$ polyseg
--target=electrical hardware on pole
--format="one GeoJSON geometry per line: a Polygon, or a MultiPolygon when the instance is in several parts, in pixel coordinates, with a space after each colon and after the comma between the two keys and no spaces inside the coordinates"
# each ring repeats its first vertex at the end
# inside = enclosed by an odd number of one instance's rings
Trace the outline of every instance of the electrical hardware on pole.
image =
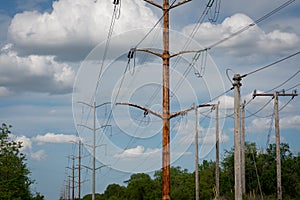
{"type": "Polygon", "coordinates": [[[266,94],[260,93],[258,94],[255,89],[254,91],[253,96],[254,99],[257,96],[270,96],[274,98],[274,105],[275,121],[275,125],[276,145],[276,163],[277,183],[277,198],[278,200],[282,200],[282,194],[281,175],[281,165],[280,146],[280,138],[279,119],[278,101],[278,97],[281,96],[289,96],[293,98],[298,95],[295,89],[292,93],[287,94],[284,90],[283,90],[282,94],[275,90],[273,94],[266,94]]]}

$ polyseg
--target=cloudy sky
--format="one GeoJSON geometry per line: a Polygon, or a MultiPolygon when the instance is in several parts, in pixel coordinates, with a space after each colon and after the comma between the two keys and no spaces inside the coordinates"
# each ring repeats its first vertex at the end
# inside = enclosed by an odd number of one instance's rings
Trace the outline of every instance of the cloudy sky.
{"type": "MultiPolygon", "coordinates": [[[[29,167],[36,182],[32,189],[45,195],[47,199],[58,199],[70,174],[71,161],[68,156],[77,154],[77,146],[73,144],[80,137],[85,144],[83,150],[83,165],[91,166],[90,147],[92,140],[92,133],[86,126],[93,126],[93,110],[88,106],[77,101],[101,104],[108,102],[129,102],[145,106],[158,113],[161,113],[161,59],[138,50],[128,63],[127,52],[132,48],[149,48],[157,52],[161,52],[161,22],[157,23],[161,17],[161,11],[141,0],[120,0],[121,4],[114,6],[111,1],[95,0],[1,0],[0,8],[0,122],[13,125],[12,137],[23,142],[23,150],[27,155],[29,167]]],[[[221,136],[221,158],[225,149],[230,149],[233,144],[233,118],[233,90],[221,95],[232,87],[231,79],[235,73],[244,74],[298,52],[300,44],[300,5],[298,1],[273,0],[257,1],[220,0],[210,1],[194,0],[172,10],[170,16],[170,51],[174,53],[184,50],[195,50],[210,49],[197,54],[187,54],[171,60],[171,112],[176,112],[196,104],[220,102],[221,136]],[[208,2],[213,2],[212,7],[207,7],[208,2]],[[274,12],[280,5],[286,5],[274,12]],[[242,32],[233,37],[238,31],[242,32]]],[[[107,185],[114,182],[121,184],[128,179],[131,173],[142,172],[152,172],[160,168],[161,160],[161,123],[160,118],[126,106],[114,106],[107,104],[97,108],[97,127],[107,126],[97,131],[97,166],[108,165],[97,172],[97,192],[103,192],[107,185]]],[[[299,88],[300,66],[299,68],[300,55],[298,54],[288,59],[242,79],[241,99],[246,101],[246,140],[257,143],[260,148],[265,148],[267,143],[274,143],[273,100],[269,97],[257,97],[252,100],[252,91],[271,93],[285,89],[286,93],[290,93],[299,88]]],[[[194,111],[171,120],[172,165],[187,168],[193,172],[194,146],[194,111]]],[[[279,97],[281,141],[289,143],[294,154],[299,152],[299,140],[296,134],[300,129],[299,97],[279,97]]],[[[208,107],[199,109],[200,159],[214,159],[215,112],[208,107]]],[[[82,186],[82,194],[91,193],[91,173],[84,169],[83,177],[86,181],[82,186]]]]}

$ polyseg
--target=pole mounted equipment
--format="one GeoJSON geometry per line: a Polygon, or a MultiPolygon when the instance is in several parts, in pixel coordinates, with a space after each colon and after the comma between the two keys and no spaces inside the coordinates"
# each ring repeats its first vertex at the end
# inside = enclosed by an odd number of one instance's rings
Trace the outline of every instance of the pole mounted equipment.
{"type": "Polygon", "coordinates": [[[278,200],[282,200],[282,194],[281,175],[281,165],[280,146],[280,138],[279,119],[278,101],[278,97],[281,96],[289,96],[293,98],[298,95],[296,91],[292,91],[294,92],[287,94],[283,89],[283,93],[280,93],[277,91],[275,89],[273,94],[271,94],[257,93],[255,89],[253,95],[253,99],[254,98],[257,96],[269,96],[273,97],[274,101],[274,105],[275,121],[275,126],[276,146],[276,163],[277,183],[277,198],[278,200]]]}

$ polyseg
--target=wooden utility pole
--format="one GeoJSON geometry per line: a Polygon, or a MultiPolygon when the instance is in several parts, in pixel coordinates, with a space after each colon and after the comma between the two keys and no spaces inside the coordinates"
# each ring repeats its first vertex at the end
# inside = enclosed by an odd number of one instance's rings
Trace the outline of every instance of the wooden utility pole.
{"type": "MultiPolygon", "coordinates": [[[[162,119],[163,117],[164,116],[160,114],[147,108],[136,104],[124,102],[117,102],[116,105],[125,105],[134,107],[143,110],[147,113],[148,113],[152,114],[162,119]]],[[[188,112],[197,108],[204,107],[214,106],[214,104],[202,104],[195,106],[170,114],[169,115],[169,120],[180,115],[186,114],[188,112]]],[[[163,193],[162,198],[163,200],[168,199],[170,199],[170,182],[164,182],[162,183],[166,185],[162,185],[162,192],[164,192],[166,193],[163,193]],[[167,190],[164,191],[164,187],[166,189],[167,187],[167,190]]],[[[164,177],[164,172],[162,178],[166,180],[170,181],[170,173],[166,173],[165,171],[165,176],[168,175],[168,177],[164,177]]],[[[168,169],[169,170],[170,170],[170,166],[166,166],[168,167],[162,167],[163,171],[168,169]]],[[[170,152],[168,151],[166,152],[169,152],[167,157],[170,162],[170,152]]],[[[167,148],[163,146],[163,154],[165,153],[164,148],[167,148]]],[[[169,135],[169,132],[168,133],[169,135]]]]}
{"type": "Polygon", "coordinates": [[[70,186],[71,183],[70,178],[71,178],[68,174],[67,178],[69,179],[63,181],[65,181],[66,182],[64,194],[64,198],[70,200],[70,196],[71,184],[70,186]]]}
{"type": "Polygon", "coordinates": [[[198,140],[198,108],[201,107],[206,107],[210,106],[214,107],[216,105],[212,104],[208,104],[198,105],[194,104],[195,114],[195,192],[196,200],[199,200],[199,158],[198,153],[199,155],[198,140]]]}
{"type": "Polygon", "coordinates": [[[253,96],[253,97],[260,96],[272,96],[274,99],[274,106],[275,122],[275,126],[276,144],[276,163],[277,181],[277,198],[278,200],[282,200],[282,195],[281,176],[281,164],[280,145],[280,138],[279,119],[278,100],[278,96],[290,96],[293,98],[297,95],[295,90],[293,93],[287,94],[286,93],[280,94],[275,90],[273,94],[257,94],[255,90],[253,96]]]}
{"type": "Polygon", "coordinates": [[[162,178],[162,200],[170,200],[170,119],[173,117],[170,114],[170,79],[169,74],[170,58],[184,53],[194,53],[199,51],[184,51],[171,55],[169,51],[169,12],[171,9],[188,2],[192,0],[182,0],[181,2],[175,3],[175,1],[170,5],[168,0],[163,0],[163,4],[161,5],[151,0],[143,0],[159,8],[163,11],[163,54],[147,49],[134,49],[134,51],[144,51],[153,54],[162,58],[163,66],[162,72],[163,84],[162,99],[163,97],[162,104],[163,110],[162,115],[155,115],[162,118],[162,178]]]}
{"type": "Polygon", "coordinates": [[[219,190],[219,112],[218,114],[219,106],[219,101],[218,104],[217,104],[214,106],[216,114],[216,167],[215,171],[216,181],[215,179],[216,183],[215,183],[216,185],[216,199],[219,199],[219,193],[220,195],[219,190]]]}
{"type": "Polygon", "coordinates": [[[281,178],[281,164],[280,147],[280,140],[279,123],[279,119],[278,102],[278,93],[275,89],[274,94],[274,104],[275,122],[275,126],[276,144],[276,163],[277,181],[277,198],[278,200],[282,200],[282,195],[281,178]]]}
{"type": "Polygon", "coordinates": [[[196,198],[194,199],[199,200],[199,164],[198,157],[199,159],[198,154],[198,109],[195,104],[195,192],[196,198]]]}
{"type": "MultiPolygon", "coordinates": [[[[171,9],[191,1],[192,0],[183,0],[179,2],[174,1],[170,6],[169,0],[163,0],[163,4],[161,5],[151,0],[143,0],[159,8],[163,11],[163,49],[162,53],[156,52],[152,50],[148,49],[134,48],[130,50],[129,55],[129,59],[132,57],[135,51],[141,51],[145,52],[150,53],[161,58],[163,63],[162,68],[162,104],[163,109],[162,114],[153,111],[147,108],[136,104],[125,102],[119,102],[115,105],[126,105],[141,109],[162,119],[162,200],[170,200],[170,119],[184,113],[196,108],[193,106],[184,110],[170,114],[170,87],[169,89],[170,81],[170,75],[169,71],[170,63],[170,58],[183,54],[188,53],[198,53],[204,50],[186,50],[175,53],[170,55],[169,46],[169,12],[171,9]]],[[[196,107],[211,106],[209,103],[204,105],[199,105],[196,107]]]]}
{"type": "Polygon", "coordinates": [[[74,158],[78,158],[77,168],[76,166],[75,169],[78,170],[78,175],[77,180],[78,188],[77,193],[78,191],[78,199],[82,198],[81,197],[81,157],[82,159],[81,154],[81,148],[82,144],[80,138],[79,138],[78,142],[74,141],[70,141],[73,143],[78,145],[78,156],[73,156],[74,158]]]}
{"type": "Polygon", "coordinates": [[[245,195],[246,193],[246,185],[245,168],[245,104],[246,102],[244,101],[241,106],[241,115],[242,119],[241,126],[241,172],[242,190],[242,194],[245,195]]]}
{"type": "Polygon", "coordinates": [[[241,78],[240,74],[234,74],[233,81],[234,81],[233,85],[234,89],[234,161],[235,181],[235,200],[242,200],[242,195],[241,174],[241,147],[240,120],[240,94],[241,78]]]}
{"type": "Polygon", "coordinates": [[[72,186],[69,186],[72,190],[71,189],[72,193],[72,200],[76,199],[75,198],[75,158],[74,156],[70,156],[68,157],[72,159],[72,167],[66,167],[72,171],[70,178],[72,179],[72,186]]]}
{"type": "Polygon", "coordinates": [[[71,190],[71,182],[70,178],[71,178],[69,175],[68,180],[68,199],[71,199],[71,194],[70,196],[71,192],[70,193],[71,190]]]}

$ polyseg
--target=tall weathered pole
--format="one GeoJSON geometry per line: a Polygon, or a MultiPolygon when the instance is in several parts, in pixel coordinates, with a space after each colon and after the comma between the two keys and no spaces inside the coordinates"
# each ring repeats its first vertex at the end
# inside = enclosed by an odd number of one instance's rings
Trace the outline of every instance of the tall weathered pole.
{"type": "Polygon", "coordinates": [[[163,110],[163,122],[162,143],[163,153],[162,160],[163,164],[162,177],[163,175],[162,182],[162,191],[163,195],[162,200],[166,200],[170,199],[170,121],[169,117],[170,113],[170,105],[169,98],[170,100],[169,91],[169,62],[170,58],[169,49],[169,0],[164,0],[163,7],[164,22],[163,35],[163,91],[163,104],[162,102],[163,110]]]}
{"type": "Polygon", "coordinates": [[[278,200],[282,200],[282,195],[281,178],[281,164],[280,147],[280,140],[279,123],[279,119],[278,102],[278,93],[275,89],[274,94],[274,104],[275,122],[275,126],[276,144],[276,157],[277,181],[277,198],[278,200]]]}
{"type": "Polygon", "coordinates": [[[152,51],[144,51],[152,53],[161,57],[163,62],[162,76],[163,80],[162,97],[163,97],[162,104],[163,109],[162,116],[162,157],[162,200],[170,200],[170,89],[169,84],[170,86],[169,69],[170,62],[169,41],[169,10],[180,5],[192,0],[184,0],[174,5],[170,5],[168,0],[163,0],[163,4],[162,6],[156,3],[151,0],[144,0],[147,2],[157,7],[162,9],[163,13],[163,54],[155,53],[152,51]]]}
{"type": "Polygon", "coordinates": [[[220,195],[219,190],[219,112],[218,114],[219,106],[219,101],[218,104],[215,105],[216,119],[216,167],[215,171],[216,181],[215,179],[216,183],[216,199],[219,199],[219,193],[220,195]]]}
{"type": "Polygon", "coordinates": [[[198,110],[196,104],[195,107],[195,194],[196,198],[194,199],[199,200],[199,162],[198,157],[199,159],[198,155],[199,151],[198,153],[198,110]]]}
{"type": "Polygon", "coordinates": [[[242,192],[243,195],[246,194],[246,186],[245,169],[245,100],[242,104],[241,109],[241,115],[242,119],[241,128],[241,170],[242,192]]]}
{"type": "Polygon", "coordinates": [[[71,192],[71,178],[69,175],[68,184],[68,199],[71,199],[71,194],[70,196],[71,192]]]}
{"type": "Polygon", "coordinates": [[[69,160],[71,157],[72,161],[72,167],[66,167],[71,170],[71,176],[69,176],[69,182],[71,182],[70,178],[71,180],[72,178],[72,182],[73,183],[69,183],[69,186],[71,190],[71,199],[74,200],[75,198],[75,156],[68,156],[69,160]],[[72,184],[72,187],[71,185],[72,184]]]}
{"type": "Polygon", "coordinates": [[[275,90],[273,94],[257,94],[255,89],[253,96],[253,97],[260,96],[269,96],[274,97],[274,106],[275,122],[275,126],[276,144],[276,163],[277,181],[277,198],[278,200],[282,200],[282,196],[281,177],[281,164],[280,145],[280,140],[279,123],[279,119],[278,100],[278,96],[290,96],[293,98],[296,96],[298,96],[295,90],[293,93],[287,94],[286,93],[280,94],[275,90]]]}
{"type": "Polygon", "coordinates": [[[242,200],[242,196],[241,175],[241,145],[240,124],[240,94],[241,78],[240,74],[234,74],[233,81],[235,82],[233,83],[234,89],[234,161],[235,181],[235,200],[242,200]]]}

